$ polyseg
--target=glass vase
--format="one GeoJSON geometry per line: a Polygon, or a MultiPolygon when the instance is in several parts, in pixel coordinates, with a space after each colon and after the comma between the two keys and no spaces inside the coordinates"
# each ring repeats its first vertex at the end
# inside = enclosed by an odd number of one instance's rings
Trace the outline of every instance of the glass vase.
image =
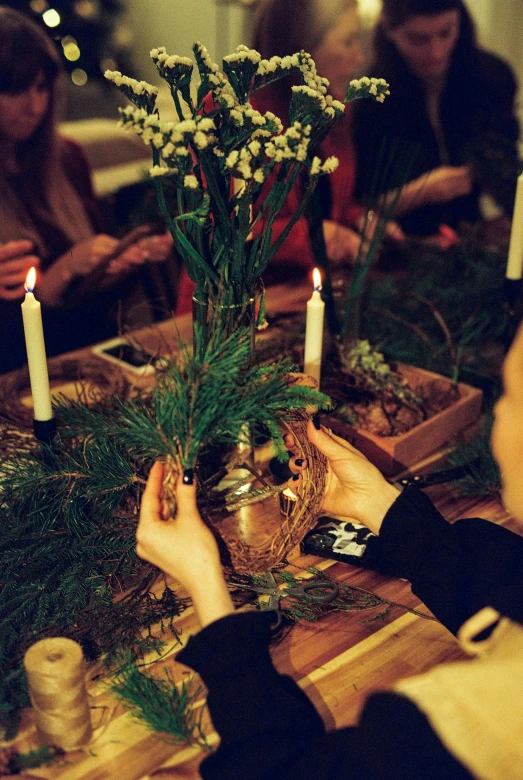
{"type": "Polygon", "coordinates": [[[258,304],[258,296],[247,298],[243,303],[228,305],[219,304],[209,300],[201,300],[195,295],[192,300],[193,332],[193,344],[195,348],[198,341],[196,334],[197,329],[200,335],[200,344],[203,349],[211,340],[214,329],[218,329],[224,339],[240,328],[248,329],[251,353],[254,354],[258,304]]]}
{"type": "MultiPolygon", "coordinates": [[[[195,295],[192,300],[193,326],[193,348],[204,350],[217,330],[221,339],[225,339],[239,328],[244,328],[248,335],[251,361],[254,356],[256,327],[259,308],[259,296],[247,298],[243,304],[226,305],[201,300],[195,295]]],[[[236,445],[213,445],[200,455],[198,466],[200,479],[207,481],[220,472],[231,459],[242,461],[249,469],[236,468],[228,474],[227,480],[234,482],[248,477],[254,468],[255,457],[254,452],[253,434],[247,423],[241,431],[241,440],[236,445]]]]}

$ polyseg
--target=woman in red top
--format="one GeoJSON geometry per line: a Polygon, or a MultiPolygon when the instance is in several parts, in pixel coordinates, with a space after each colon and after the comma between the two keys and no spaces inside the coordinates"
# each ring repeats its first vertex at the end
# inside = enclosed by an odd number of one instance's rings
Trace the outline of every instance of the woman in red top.
{"type": "MultiPolygon", "coordinates": [[[[338,100],[343,101],[349,82],[364,61],[359,41],[360,22],[356,0],[268,0],[260,5],[252,46],[265,58],[290,55],[303,49],[313,56],[319,74],[330,81],[329,93],[338,100]]],[[[362,225],[364,209],[355,203],[353,196],[356,174],[356,160],[351,135],[351,114],[348,106],[344,115],[334,126],[317,151],[318,155],[324,159],[330,156],[337,157],[340,164],[336,171],[321,180],[319,197],[328,256],[332,261],[352,260],[356,256],[360,242],[359,229],[362,225]]],[[[302,218],[294,227],[269,269],[268,277],[285,278],[295,269],[308,270],[314,266],[313,255],[309,240],[306,219],[302,218]]],[[[261,113],[272,111],[286,124],[291,92],[292,76],[275,82],[255,93],[251,102],[261,113]]],[[[282,231],[298,204],[301,196],[299,184],[290,194],[275,223],[274,236],[282,231]]]]}

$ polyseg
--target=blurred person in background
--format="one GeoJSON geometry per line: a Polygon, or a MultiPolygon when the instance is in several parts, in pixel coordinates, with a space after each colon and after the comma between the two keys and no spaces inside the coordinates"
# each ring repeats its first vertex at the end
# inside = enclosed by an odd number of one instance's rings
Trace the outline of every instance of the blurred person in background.
{"type": "Polygon", "coordinates": [[[406,234],[418,236],[436,236],[442,224],[458,232],[461,225],[475,225],[481,219],[479,196],[487,192],[510,219],[512,213],[517,175],[519,171],[518,150],[519,127],[514,108],[516,83],[510,67],[498,57],[480,48],[477,43],[474,23],[462,0],[383,0],[382,12],[374,32],[374,57],[369,75],[383,77],[390,85],[390,95],[382,106],[372,105],[370,101],[359,101],[354,110],[354,139],[358,162],[357,196],[364,202],[375,200],[377,194],[400,190],[394,213],[406,234]]]}
{"type": "Polygon", "coordinates": [[[101,209],[93,190],[89,168],[84,152],[76,142],[62,137],[57,133],[56,110],[59,99],[61,66],[54,44],[42,29],[25,15],[7,7],[0,7],[0,181],[2,196],[0,215],[0,356],[0,373],[23,365],[26,359],[20,305],[24,293],[23,284],[28,268],[33,264],[38,270],[36,297],[42,302],[47,355],[58,354],[117,334],[116,303],[125,290],[123,282],[135,268],[150,260],[163,261],[171,250],[172,240],[168,234],[142,238],[119,250],[120,240],[104,233],[101,209]],[[74,288],[97,271],[96,282],[88,295],[77,301],[74,296],[74,288]]]}

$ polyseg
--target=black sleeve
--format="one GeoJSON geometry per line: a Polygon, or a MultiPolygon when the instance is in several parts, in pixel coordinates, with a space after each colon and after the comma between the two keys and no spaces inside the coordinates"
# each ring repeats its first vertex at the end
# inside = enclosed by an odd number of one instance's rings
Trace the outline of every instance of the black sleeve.
{"type": "Polygon", "coordinates": [[[435,508],[429,498],[414,486],[403,490],[385,517],[378,537],[371,540],[361,563],[389,574],[405,578],[411,582],[413,591],[454,634],[466,620],[484,606],[492,606],[503,614],[521,622],[523,618],[523,537],[493,523],[476,518],[460,520],[453,524],[448,523],[435,508]]]}
{"type": "Polygon", "coordinates": [[[302,780],[306,778],[337,780],[383,780],[392,778],[406,780],[463,780],[470,775],[448,754],[432,731],[424,715],[406,698],[393,694],[381,694],[371,697],[363,710],[359,726],[326,734],[321,719],[308,699],[292,679],[278,674],[273,666],[268,652],[270,614],[244,613],[229,616],[210,625],[190,640],[177,659],[190,666],[201,675],[208,689],[208,705],[214,725],[221,738],[219,749],[203,761],[200,771],[205,780],[302,780]]]}
{"type": "Polygon", "coordinates": [[[488,52],[482,52],[479,60],[484,80],[481,96],[477,101],[477,110],[475,115],[470,118],[475,131],[471,135],[470,155],[477,180],[481,188],[492,196],[508,217],[512,216],[513,211],[517,178],[521,170],[519,155],[519,145],[520,127],[517,117],[515,103],[517,84],[511,69],[504,61],[488,52]]]}

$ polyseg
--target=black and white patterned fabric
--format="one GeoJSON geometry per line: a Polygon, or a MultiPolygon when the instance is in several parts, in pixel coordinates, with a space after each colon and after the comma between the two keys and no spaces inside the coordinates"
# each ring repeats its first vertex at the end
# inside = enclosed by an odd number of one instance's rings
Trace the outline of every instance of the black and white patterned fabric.
{"type": "Polygon", "coordinates": [[[303,551],[327,557],[331,557],[339,559],[359,559],[363,556],[370,538],[375,536],[366,526],[348,521],[324,517],[319,520],[318,524],[305,538],[302,544],[303,551]]]}

